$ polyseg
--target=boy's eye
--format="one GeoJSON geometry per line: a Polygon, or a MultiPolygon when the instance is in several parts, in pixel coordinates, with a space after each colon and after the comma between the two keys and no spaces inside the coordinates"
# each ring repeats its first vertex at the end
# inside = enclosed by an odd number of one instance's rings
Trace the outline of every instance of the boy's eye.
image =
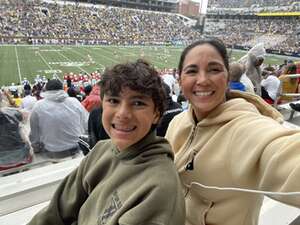
{"type": "Polygon", "coordinates": [[[142,106],[147,105],[142,101],[134,101],[133,104],[135,106],[142,106]]]}
{"type": "Polygon", "coordinates": [[[108,98],[107,101],[108,102],[111,104],[117,104],[119,101],[117,99],[113,98],[108,98]]]}

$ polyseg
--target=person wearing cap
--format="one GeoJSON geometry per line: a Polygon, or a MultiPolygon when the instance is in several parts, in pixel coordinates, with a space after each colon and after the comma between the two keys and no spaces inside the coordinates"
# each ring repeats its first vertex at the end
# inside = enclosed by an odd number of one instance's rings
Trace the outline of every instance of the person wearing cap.
{"type": "Polygon", "coordinates": [[[86,134],[88,114],[87,112],[77,99],[68,96],[64,91],[62,82],[56,79],[46,82],[45,90],[42,94],[43,99],[37,102],[33,108],[30,119],[30,123],[31,131],[29,137],[32,144],[33,148],[36,153],[40,152],[47,157],[54,158],[62,158],[75,155],[79,152],[78,142],[81,135],[86,134]]]}

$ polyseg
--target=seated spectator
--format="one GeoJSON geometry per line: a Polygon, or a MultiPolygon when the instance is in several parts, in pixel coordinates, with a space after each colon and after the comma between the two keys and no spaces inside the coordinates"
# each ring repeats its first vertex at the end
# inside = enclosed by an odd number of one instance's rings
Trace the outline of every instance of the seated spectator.
{"type": "Polygon", "coordinates": [[[39,82],[35,84],[32,89],[32,95],[38,100],[42,99],[41,95],[40,94],[43,88],[43,84],[40,82],[39,82]]]}
{"type": "Polygon", "coordinates": [[[29,112],[31,112],[34,105],[37,101],[37,99],[31,95],[31,90],[29,89],[24,89],[24,96],[26,96],[22,99],[21,108],[29,112]]]}
{"type": "Polygon", "coordinates": [[[263,79],[261,82],[261,90],[262,96],[261,96],[264,100],[270,104],[273,104],[277,97],[279,92],[280,85],[280,81],[276,75],[275,76],[275,71],[263,71],[263,79]]]}
{"type": "Polygon", "coordinates": [[[241,82],[240,81],[241,77],[244,73],[245,71],[245,67],[244,65],[240,63],[235,62],[230,64],[229,77],[229,86],[231,90],[235,90],[244,91],[246,90],[245,85],[241,82]]]}
{"type": "Polygon", "coordinates": [[[62,83],[58,80],[49,80],[45,87],[46,91],[42,93],[43,99],[38,101],[33,108],[30,119],[30,128],[31,126],[30,138],[34,151],[38,153],[39,152],[47,157],[54,158],[61,158],[77,154],[79,151],[78,141],[80,136],[84,134],[87,129],[87,124],[88,114],[87,112],[77,99],[70,97],[64,92],[62,83]]]}
{"type": "Polygon", "coordinates": [[[109,137],[106,132],[102,124],[102,107],[97,107],[99,108],[95,108],[90,112],[88,122],[88,126],[89,142],[90,148],[93,148],[99,140],[109,139],[109,137]]]}
{"type": "Polygon", "coordinates": [[[182,112],[183,110],[180,104],[172,100],[171,91],[170,86],[165,83],[163,83],[163,86],[165,90],[167,98],[166,101],[166,110],[161,118],[156,130],[157,136],[159,136],[164,137],[169,124],[173,117],[182,112]]]}
{"type": "Polygon", "coordinates": [[[18,92],[14,92],[13,95],[13,100],[15,101],[15,105],[16,107],[20,107],[22,103],[22,98],[21,98],[19,93],[18,92]]]}
{"type": "Polygon", "coordinates": [[[84,92],[86,97],[90,95],[91,92],[93,87],[91,86],[93,85],[88,85],[84,87],[84,92]]]}
{"type": "Polygon", "coordinates": [[[69,96],[69,97],[73,97],[76,98],[80,103],[82,99],[82,96],[79,91],[76,87],[70,86],[72,87],[68,88],[67,92],[69,96]]]}
{"type": "Polygon", "coordinates": [[[157,73],[148,63],[138,60],[137,62],[117,65],[103,73],[101,84],[101,96],[103,103],[103,125],[111,139],[99,142],[80,164],[78,168],[65,178],[56,191],[50,203],[46,208],[35,215],[28,225],[69,224],[74,224],[147,225],[184,225],[185,215],[184,199],[180,181],[173,160],[173,153],[166,139],[155,135],[154,129],[164,110],[164,102],[165,98],[161,80],[157,73]]]}
{"type": "Polygon", "coordinates": [[[90,111],[91,113],[92,109],[100,107],[101,103],[100,94],[100,88],[98,83],[96,84],[95,84],[90,93],[81,103],[89,113],[90,111]]]}
{"type": "Polygon", "coordinates": [[[29,141],[25,138],[26,136],[24,132],[23,125],[22,127],[23,116],[21,112],[14,108],[7,107],[3,99],[2,93],[0,93],[0,154],[0,170],[3,170],[11,168],[20,166],[32,162],[32,156],[31,149],[29,141]]]}
{"type": "MultiPolygon", "coordinates": [[[[279,76],[279,80],[281,81],[281,92],[284,93],[297,93],[298,87],[298,78],[293,78],[286,76],[292,74],[296,74],[296,71],[297,69],[295,64],[288,64],[286,68],[283,72],[283,74],[279,76]]],[[[285,96],[281,96],[280,99],[281,102],[285,102],[292,101],[293,99],[293,97],[285,96]]]]}

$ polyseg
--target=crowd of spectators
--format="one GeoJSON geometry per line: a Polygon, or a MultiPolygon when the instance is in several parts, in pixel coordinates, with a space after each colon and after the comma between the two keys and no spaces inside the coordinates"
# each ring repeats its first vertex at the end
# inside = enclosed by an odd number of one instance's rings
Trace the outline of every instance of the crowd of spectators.
{"type": "Polygon", "coordinates": [[[129,44],[168,43],[176,41],[191,41],[200,34],[198,31],[193,30],[189,27],[185,25],[178,15],[164,13],[118,8],[93,6],[89,7],[76,4],[67,4],[49,3],[38,1],[12,0],[7,0],[2,3],[0,9],[0,36],[12,36],[27,37],[34,43],[39,43],[45,41],[44,38],[51,39],[62,39],[66,44],[72,39],[88,39],[93,40],[97,43],[118,44],[129,44]]]}
{"type": "Polygon", "coordinates": [[[298,20],[290,18],[292,19],[277,20],[265,19],[228,19],[206,20],[205,35],[216,36],[223,40],[228,46],[238,45],[251,47],[258,43],[264,43],[266,48],[270,49],[274,49],[279,51],[292,52],[300,53],[300,39],[298,35],[299,31],[298,26],[298,20]]]}
{"type": "MultiPolygon", "coordinates": [[[[0,7],[0,37],[0,42],[5,42],[10,41],[14,43],[18,41],[17,37],[21,37],[30,43],[37,44],[49,44],[53,43],[68,44],[80,43],[91,44],[175,44],[187,44],[201,37],[201,32],[191,27],[185,25],[181,17],[175,14],[110,7],[95,5],[66,4],[50,3],[37,0],[32,1],[18,0],[5,0],[0,7]]],[[[291,17],[292,18],[279,20],[271,19],[217,19],[213,20],[207,19],[204,31],[204,34],[208,36],[216,36],[220,38],[229,46],[235,45],[251,47],[257,43],[262,41],[266,43],[267,48],[278,51],[293,52],[299,52],[300,41],[298,34],[299,32],[297,18],[291,17]]],[[[241,7],[256,4],[270,5],[271,1],[224,1],[209,1],[210,6],[226,7],[235,6],[241,7]]],[[[291,4],[291,1],[277,1],[276,5],[291,4]]]]}
{"type": "Polygon", "coordinates": [[[275,6],[273,5],[280,6],[288,6],[292,4],[293,2],[297,2],[294,0],[212,0],[208,1],[208,7],[223,8],[234,8],[249,7],[252,5],[258,5],[262,7],[271,6],[275,6]]]}

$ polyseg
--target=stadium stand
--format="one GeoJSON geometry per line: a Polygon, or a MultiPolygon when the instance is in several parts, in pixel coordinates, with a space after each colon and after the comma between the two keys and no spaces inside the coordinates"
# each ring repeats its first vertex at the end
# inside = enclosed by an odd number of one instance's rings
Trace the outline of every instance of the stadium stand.
{"type": "Polygon", "coordinates": [[[0,8],[0,15],[1,21],[0,26],[1,42],[4,43],[10,42],[14,43],[22,41],[35,44],[61,43],[66,44],[72,44],[80,42],[84,42],[88,44],[94,44],[98,43],[107,44],[160,44],[171,43],[181,41],[191,41],[196,38],[201,34],[185,25],[184,21],[181,16],[173,13],[165,13],[149,11],[135,10],[122,8],[97,6],[89,7],[76,4],[59,4],[35,1],[22,1],[10,0],[3,3],[0,8]]]}
{"type": "Polygon", "coordinates": [[[236,8],[249,7],[253,5],[257,5],[263,7],[272,6],[276,5],[277,6],[287,6],[291,5],[294,1],[295,0],[241,0],[210,0],[209,3],[209,7],[222,8],[236,8]]]}

